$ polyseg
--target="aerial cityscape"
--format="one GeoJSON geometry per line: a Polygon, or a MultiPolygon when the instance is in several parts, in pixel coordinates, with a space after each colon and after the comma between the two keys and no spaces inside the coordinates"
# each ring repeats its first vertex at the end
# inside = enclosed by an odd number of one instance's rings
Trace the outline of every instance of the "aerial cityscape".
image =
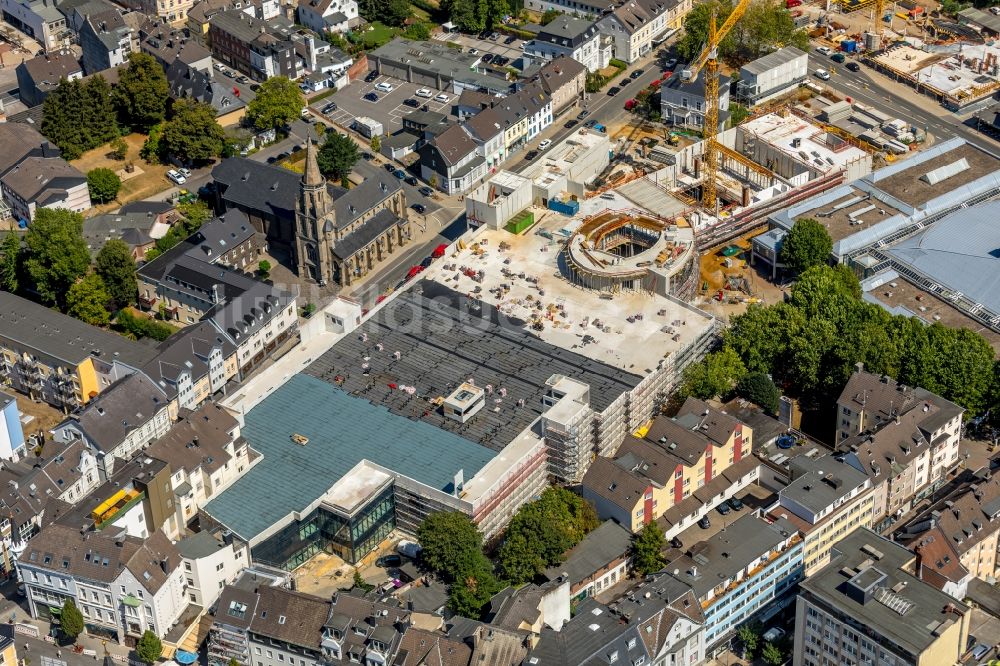
{"type": "Polygon", "coordinates": [[[706,666],[1000,666],[1000,3],[984,0],[0,0],[0,666],[706,666]]]}

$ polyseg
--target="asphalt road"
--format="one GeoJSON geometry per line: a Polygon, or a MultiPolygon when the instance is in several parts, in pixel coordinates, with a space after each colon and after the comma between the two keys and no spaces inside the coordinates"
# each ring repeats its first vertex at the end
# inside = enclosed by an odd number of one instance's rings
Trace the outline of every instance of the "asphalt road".
{"type": "Polygon", "coordinates": [[[912,92],[905,84],[893,82],[862,64],[860,72],[852,72],[843,65],[835,63],[828,58],[816,53],[809,53],[810,74],[818,68],[823,68],[834,73],[830,80],[823,82],[813,78],[814,82],[831,88],[863,104],[869,105],[931,133],[938,141],[958,136],[981,148],[995,152],[1000,148],[1000,143],[975,129],[975,117],[965,118],[949,112],[930,96],[922,96],[921,105],[911,101],[910,96],[894,94],[897,89],[912,92]]]}

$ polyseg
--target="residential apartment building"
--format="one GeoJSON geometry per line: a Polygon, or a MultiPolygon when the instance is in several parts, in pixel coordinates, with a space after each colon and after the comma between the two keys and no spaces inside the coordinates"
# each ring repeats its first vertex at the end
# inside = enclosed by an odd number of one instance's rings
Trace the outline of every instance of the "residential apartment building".
{"type": "Polygon", "coordinates": [[[196,41],[189,38],[183,28],[175,27],[162,19],[145,21],[139,29],[140,50],[154,57],[165,69],[178,61],[190,67],[204,71],[210,70],[212,66],[212,54],[202,45],[196,41]]]}
{"type": "Polygon", "coordinates": [[[238,9],[219,12],[210,19],[208,36],[213,55],[217,59],[258,81],[262,81],[273,76],[284,76],[296,80],[304,74],[304,63],[296,53],[296,47],[290,36],[294,26],[280,16],[265,22],[238,9]]]}
{"type": "Polygon", "coordinates": [[[419,149],[421,169],[421,178],[426,182],[434,184],[444,192],[450,194],[460,194],[472,187],[475,182],[486,175],[487,167],[485,158],[477,152],[478,145],[460,124],[453,124],[447,130],[432,138],[419,149]]]}
{"type": "Polygon", "coordinates": [[[873,664],[877,666],[950,666],[959,663],[966,650],[971,613],[970,608],[912,574],[915,554],[867,529],[855,531],[836,544],[825,567],[801,583],[796,607],[793,666],[835,666],[857,664],[873,664]]]}
{"type": "Polygon", "coordinates": [[[789,462],[790,483],[779,491],[777,503],[767,511],[771,519],[784,518],[793,523],[804,537],[804,572],[806,577],[827,564],[832,545],[860,527],[870,528],[873,520],[874,498],[871,480],[868,475],[843,461],[842,457],[827,455],[816,458],[798,455],[789,462]]]}
{"type": "Polygon", "coordinates": [[[587,71],[585,66],[573,59],[566,57],[558,57],[543,66],[533,80],[541,85],[551,98],[552,112],[556,116],[581,101],[585,94],[586,75],[587,71]]]}
{"type": "Polygon", "coordinates": [[[172,409],[166,391],[142,372],[136,371],[124,377],[80,410],[71,415],[53,430],[54,437],[63,443],[82,438],[95,453],[102,477],[107,478],[113,474],[118,461],[125,462],[146,446],[169,431],[176,415],[176,408],[172,409]]]}
{"type": "Polygon", "coordinates": [[[148,362],[156,354],[153,348],[87,324],[76,319],[4,291],[0,291],[0,380],[4,386],[68,412],[90,401],[118,380],[148,362]]]}
{"type": "Polygon", "coordinates": [[[664,573],[647,577],[628,597],[623,597],[606,606],[593,599],[586,599],[577,606],[575,615],[558,630],[546,626],[522,663],[550,666],[603,666],[609,664],[664,666],[701,663],[705,657],[705,618],[691,588],[664,573]]]}
{"type": "Polygon", "coordinates": [[[543,575],[549,581],[562,580],[569,583],[569,593],[572,601],[579,601],[596,595],[626,579],[631,572],[631,559],[632,533],[614,521],[607,520],[589,534],[576,546],[566,553],[563,562],[546,570],[543,575]]]}
{"type": "Polygon", "coordinates": [[[211,321],[204,321],[188,327],[181,332],[170,337],[159,346],[156,358],[141,369],[160,385],[179,409],[196,409],[211,398],[225,395],[227,388],[241,379],[236,345],[220,332],[211,321]]]}
{"type": "Polygon", "coordinates": [[[987,470],[979,470],[919,514],[893,535],[896,542],[904,544],[916,554],[915,574],[924,581],[960,600],[965,598],[968,584],[975,577],[993,584],[1000,575],[1000,475],[991,475],[987,470]]]}
{"type": "Polygon", "coordinates": [[[0,0],[0,14],[5,22],[37,41],[45,51],[68,47],[72,32],[68,27],[66,17],[57,7],[55,0],[0,0]]]}
{"type": "Polygon", "coordinates": [[[171,470],[171,489],[176,498],[173,512],[162,525],[156,525],[171,538],[179,538],[197,515],[199,508],[242,476],[252,465],[251,455],[247,444],[240,434],[240,422],[226,410],[214,403],[207,403],[179,420],[170,430],[147,447],[145,455],[167,463],[171,470]]]}
{"type": "Polygon", "coordinates": [[[664,569],[677,579],[690,587],[702,608],[705,619],[705,642],[709,655],[715,647],[726,646],[738,627],[748,622],[765,622],[781,609],[803,576],[803,555],[802,538],[793,524],[781,518],[770,522],[750,514],[739,518],[714,535],[689,547],[683,555],[668,563],[664,569]]]}
{"type": "Polygon", "coordinates": [[[92,635],[107,637],[132,646],[147,629],[163,638],[188,605],[183,592],[184,578],[177,548],[159,531],[144,540],[131,536],[122,537],[98,531],[83,530],[56,523],[48,526],[28,542],[18,561],[19,579],[23,582],[32,617],[48,619],[53,608],[59,609],[67,599],[72,599],[83,615],[86,631],[92,635]]]}
{"type": "MultiPolygon", "coordinates": [[[[80,60],[69,51],[54,51],[24,61],[17,65],[16,70],[20,100],[29,107],[34,107],[43,103],[46,96],[54,90],[62,79],[75,80],[83,78],[84,70],[80,60]]],[[[45,139],[40,139],[35,145],[41,145],[45,139]]],[[[54,155],[59,155],[58,150],[53,146],[54,155]]],[[[5,141],[10,140],[10,136],[4,136],[5,141]]]]}
{"type": "Polygon", "coordinates": [[[849,379],[838,401],[838,449],[845,454],[845,460],[871,476],[875,494],[874,514],[876,531],[882,531],[896,518],[906,512],[915,501],[927,496],[943,484],[946,474],[958,461],[958,450],[964,409],[924,389],[903,386],[889,378],[866,373],[860,368],[849,379]]]}
{"type": "Polygon", "coordinates": [[[357,0],[298,0],[297,13],[299,23],[321,35],[328,32],[341,33],[359,25],[359,13],[357,0]]]}
{"type": "MultiPolygon", "coordinates": [[[[704,125],[706,109],[705,96],[705,73],[702,69],[695,80],[689,82],[684,80],[680,71],[675,72],[661,84],[661,112],[664,122],[676,126],[700,130],[704,125]]],[[[719,105],[718,109],[719,131],[723,129],[729,117],[730,77],[719,75],[719,105]]]]}
{"type": "Polygon", "coordinates": [[[250,565],[248,549],[232,540],[232,535],[220,534],[203,530],[176,542],[176,546],[180,554],[185,578],[186,592],[189,602],[205,609],[211,608],[219,598],[225,586],[235,581],[243,570],[250,565]]]}
{"type": "Polygon", "coordinates": [[[723,475],[730,468],[742,470],[750,463],[756,466],[752,458],[753,434],[749,426],[695,398],[688,398],[674,418],[656,417],[641,436],[629,433],[618,448],[616,458],[596,458],[583,480],[580,494],[594,503],[600,517],[613,519],[635,533],[672,509],[681,510],[687,500],[700,491],[710,493],[709,500],[722,493],[726,500],[743,486],[734,484],[723,475]]]}
{"type": "MultiPolygon", "coordinates": [[[[623,0],[612,4],[610,11],[602,12],[597,23],[600,32],[611,36],[613,43],[612,57],[631,63],[648,54],[654,47],[682,25],[684,18],[693,6],[692,0],[623,0]]],[[[541,0],[549,3],[553,0],[541,0]]]]}
{"type": "Polygon", "coordinates": [[[33,220],[39,208],[65,209],[80,213],[90,209],[92,205],[85,175],[60,157],[35,156],[26,158],[5,173],[0,179],[3,199],[10,206],[10,215],[16,220],[28,222],[33,220]]]}
{"type": "Polygon", "coordinates": [[[130,25],[125,20],[119,9],[109,9],[104,11],[86,16],[79,32],[79,40],[82,51],[82,62],[85,74],[89,75],[124,64],[131,53],[138,50],[137,36],[130,25]]]}
{"type": "Polygon", "coordinates": [[[550,62],[563,55],[584,65],[588,71],[593,72],[607,67],[612,55],[612,40],[609,36],[603,35],[593,21],[562,15],[542,27],[536,37],[525,44],[524,55],[541,62],[550,62]]]}

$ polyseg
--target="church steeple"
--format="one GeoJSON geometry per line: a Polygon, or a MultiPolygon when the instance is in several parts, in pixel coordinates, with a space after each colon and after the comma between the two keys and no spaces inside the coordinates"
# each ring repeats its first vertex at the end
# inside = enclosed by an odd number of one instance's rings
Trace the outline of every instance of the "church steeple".
{"type": "Polygon", "coordinates": [[[316,155],[316,150],[313,142],[311,139],[307,141],[306,153],[305,168],[302,180],[303,187],[318,187],[324,185],[324,180],[320,172],[316,155]]]}

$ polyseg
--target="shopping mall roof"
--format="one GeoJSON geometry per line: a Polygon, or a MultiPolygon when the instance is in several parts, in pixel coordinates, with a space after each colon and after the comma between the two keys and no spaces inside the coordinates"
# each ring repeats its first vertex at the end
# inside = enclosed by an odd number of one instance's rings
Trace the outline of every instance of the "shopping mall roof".
{"type": "Polygon", "coordinates": [[[996,221],[1000,215],[1000,200],[957,210],[922,232],[903,241],[888,251],[895,259],[919,274],[954,292],[959,292],[995,313],[1000,313],[1000,226],[996,221]]]}
{"type": "Polygon", "coordinates": [[[496,455],[494,451],[426,423],[403,418],[382,406],[354,397],[332,384],[304,374],[295,376],[246,414],[242,433],[253,449],[263,454],[262,460],[232,485],[205,506],[205,512],[243,538],[251,540],[293,512],[300,512],[324,495],[362,460],[367,460],[431,487],[450,493],[456,473],[462,469],[465,478],[471,478],[496,455]],[[293,435],[300,435],[308,440],[302,444],[293,442],[293,435]]]}

